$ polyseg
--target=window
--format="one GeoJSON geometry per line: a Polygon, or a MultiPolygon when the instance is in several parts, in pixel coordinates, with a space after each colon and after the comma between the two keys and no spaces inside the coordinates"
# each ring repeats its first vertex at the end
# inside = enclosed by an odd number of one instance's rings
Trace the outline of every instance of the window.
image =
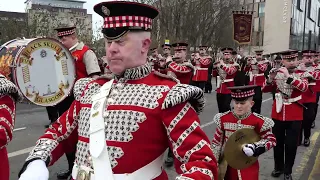
{"type": "Polygon", "coordinates": [[[320,44],[320,29],[319,27],[318,36],[318,44],[320,44]]]}
{"type": "Polygon", "coordinates": [[[312,3],[313,5],[312,0],[308,0],[308,8],[307,6],[308,9],[307,10],[308,18],[313,21],[315,21],[315,10],[316,9],[312,8],[312,3]]]}
{"type": "Polygon", "coordinates": [[[312,48],[311,47],[312,31],[309,31],[308,38],[308,49],[312,48]]]}
{"type": "Polygon", "coordinates": [[[265,2],[261,2],[260,4],[259,2],[259,17],[263,17],[265,14],[265,2]]]}
{"type": "Polygon", "coordinates": [[[318,24],[317,22],[319,28],[320,26],[320,7],[318,10],[318,24]]]}
{"type": "Polygon", "coordinates": [[[301,0],[297,0],[297,9],[301,11],[303,11],[301,7],[302,3],[301,5],[301,0]]]}

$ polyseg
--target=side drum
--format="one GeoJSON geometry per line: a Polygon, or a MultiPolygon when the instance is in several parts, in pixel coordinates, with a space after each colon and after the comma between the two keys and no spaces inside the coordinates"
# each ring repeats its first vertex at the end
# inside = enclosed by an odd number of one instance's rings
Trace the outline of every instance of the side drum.
{"type": "Polygon", "coordinates": [[[74,61],[72,56],[68,49],[55,39],[47,38],[34,38],[32,39],[17,39],[9,41],[0,47],[0,72],[16,84],[19,89],[26,99],[32,103],[41,106],[54,106],[62,101],[71,93],[76,77],[74,61]]]}

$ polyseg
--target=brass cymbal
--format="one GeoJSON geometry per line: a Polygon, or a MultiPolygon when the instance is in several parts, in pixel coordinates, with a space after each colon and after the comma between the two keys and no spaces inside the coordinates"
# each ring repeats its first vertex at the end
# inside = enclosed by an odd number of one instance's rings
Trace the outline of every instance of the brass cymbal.
{"type": "Polygon", "coordinates": [[[242,150],[242,149],[244,145],[252,143],[257,142],[261,139],[259,135],[256,133],[254,129],[244,128],[239,130],[238,130],[231,135],[227,141],[225,147],[224,152],[224,156],[229,166],[235,169],[241,170],[246,168],[252,165],[253,164],[257,161],[258,157],[248,157],[242,150]]]}

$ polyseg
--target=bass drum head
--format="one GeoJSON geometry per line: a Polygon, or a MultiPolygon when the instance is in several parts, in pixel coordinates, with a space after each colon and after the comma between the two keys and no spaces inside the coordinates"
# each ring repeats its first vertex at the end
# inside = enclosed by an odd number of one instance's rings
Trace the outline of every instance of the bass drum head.
{"type": "Polygon", "coordinates": [[[40,106],[53,106],[64,100],[72,91],[75,80],[75,67],[73,58],[68,49],[55,39],[45,38],[37,38],[26,45],[17,58],[16,65],[14,72],[15,81],[21,92],[30,102],[40,106]]]}

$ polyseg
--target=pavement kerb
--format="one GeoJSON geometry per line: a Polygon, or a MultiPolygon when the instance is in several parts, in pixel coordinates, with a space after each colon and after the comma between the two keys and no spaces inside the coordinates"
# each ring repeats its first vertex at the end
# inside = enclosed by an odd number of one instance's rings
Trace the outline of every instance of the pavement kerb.
{"type": "MultiPolygon", "coordinates": [[[[307,176],[304,174],[308,174],[310,173],[305,173],[308,171],[307,166],[308,165],[310,164],[310,157],[314,152],[318,139],[320,134],[320,130],[316,130],[311,137],[310,142],[310,146],[307,148],[306,149],[302,156],[301,160],[295,171],[293,173],[293,178],[299,180],[297,179],[306,180],[308,179],[304,177],[307,176]]],[[[297,161],[294,163],[298,163],[297,161]]]]}

